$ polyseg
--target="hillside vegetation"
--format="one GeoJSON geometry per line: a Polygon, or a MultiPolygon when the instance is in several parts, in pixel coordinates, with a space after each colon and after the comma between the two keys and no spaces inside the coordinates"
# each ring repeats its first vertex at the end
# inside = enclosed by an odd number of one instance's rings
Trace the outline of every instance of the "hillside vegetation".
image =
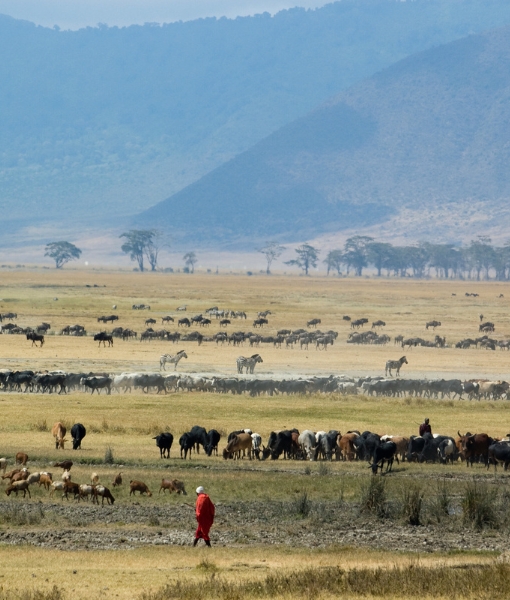
{"type": "Polygon", "coordinates": [[[415,240],[424,232],[424,222],[429,220],[435,229],[432,233],[449,241],[459,241],[459,227],[468,224],[468,235],[499,233],[506,235],[510,190],[509,163],[510,28],[503,28],[480,35],[475,35],[409,57],[342,93],[316,110],[284,127],[247,151],[146,213],[147,223],[157,219],[202,236],[216,236],[215,225],[226,240],[279,237],[284,240],[295,240],[327,232],[385,222],[407,211],[407,229],[410,239],[415,240]],[[476,221],[475,209],[484,212],[487,219],[482,229],[476,221]],[[197,207],[209,207],[207,213],[197,214],[197,207]]]}
{"type": "MultiPolygon", "coordinates": [[[[0,65],[0,179],[3,191],[0,203],[4,220],[10,220],[9,232],[19,226],[43,221],[61,228],[79,218],[109,227],[172,194],[289,122],[307,113],[333,94],[414,52],[510,21],[510,5],[502,0],[418,0],[410,3],[391,0],[347,0],[315,10],[294,9],[277,14],[235,19],[207,19],[161,26],[151,24],[121,28],[102,26],[75,31],[58,31],[0,16],[0,49],[3,59],[0,65]]],[[[306,184],[302,203],[316,202],[318,214],[323,212],[323,194],[306,184]]],[[[335,221],[351,217],[367,220],[346,197],[341,211],[335,215],[335,221]]],[[[296,200],[293,190],[284,185],[278,195],[289,208],[296,200]]],[[[309,122],[318,148],[331,133],[328,125],[322,135],[315,136],[315,126],[309,122]]],[[[371,137],[371,120],[354,125],[353,138],[360,127],[371,137]]],[[[375,207],[370,219],[384,217],[387,209],[375,207]]],[[[242,195],[238,200],[250,205],[253,197],[242,195]]],[[[308,219],[304,214],[299,229],[306,229],[308,219]]],[[[258,181],[258,166],[248,182],[258,181]]],[[[287,131],[300,136],[294,124],[287,131]]],[[[252,166],[247,162],[241,179],[252,166]]],[[[207,210],[195,201],[195,210],[207,210]]],[[[341,117],[350,121],[348,110],[341,117]]]]}

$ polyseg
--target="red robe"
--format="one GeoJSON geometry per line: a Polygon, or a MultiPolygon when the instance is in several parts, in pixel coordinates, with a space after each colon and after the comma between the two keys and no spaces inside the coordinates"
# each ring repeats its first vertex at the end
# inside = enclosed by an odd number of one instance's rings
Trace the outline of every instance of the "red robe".
{"type": "Polygon", "coordinates": [[[195,534],[195,538],[201,538],[207,541],[209,540],[209,531],[214,521],[215,509],[214,505],[207,494],[203,493],[198,495],[196,503],[196,515],[198,526],[195,534]]]}

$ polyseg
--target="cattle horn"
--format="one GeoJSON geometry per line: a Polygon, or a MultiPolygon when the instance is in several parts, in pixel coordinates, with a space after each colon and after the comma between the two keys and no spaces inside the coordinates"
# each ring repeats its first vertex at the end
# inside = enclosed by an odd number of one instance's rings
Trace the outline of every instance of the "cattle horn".
{"type": "Polygon", "coordinates": [[[458,431],[458,435],[459,437],[463,437],[460,433],[460,431],[458,431]]]}

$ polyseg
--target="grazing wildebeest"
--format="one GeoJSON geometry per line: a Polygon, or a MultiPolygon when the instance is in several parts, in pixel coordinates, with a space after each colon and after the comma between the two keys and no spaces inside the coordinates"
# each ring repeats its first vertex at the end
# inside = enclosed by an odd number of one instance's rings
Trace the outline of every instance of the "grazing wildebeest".
{"type": "Polygon", "coordinates": [[[102,323],[112,322],[120,319],[119,318],[117,315],[110,315],[108,316],[102,316],[97,319],[98,322],[104,322],[102,323]]]}
{"type": "Polygon", "coordinates": [[[258,327],[262,328],[263,326],[268,324],[268,320],[265,318],[261,317],[256,319],[253,321],[253,328],[258,327]]]}
{"type": "Polygon", "coordinates": [[[231,324],[231,321],[228,319],[222,319],[219,324],[221,328],[222,327],[226,327],[231,324]]]}
{"type": "Polygon", "coordinates": [[[174,318],[172,316],[168,315],[164,317],[162,317],[162,324],[165,323],[174,322],[174,318]]]}
{"type": "Polygon", "coordinates": [[[174,364],[174,372],[176,369],[177,365],[181,359],[185,358],[187,359],[188,357],[185,351],[181,349],[177,354],[173,355],[165,354],[160,357],[160,371],[162,367],[166,372],[165,363],[174,364]]]}
{"type": "Polygon", "coordinates": [[[315,318],[307,322],[307,327],[314,327],[316,328],[318,324],[321,324],[321,319],[315,318]]]}
{"type": "Polygon", "coordinates": [[[173,443],[173,435],[169,432],[164,432],[153,438],[156,442],[156,446],[160,449],[160,458],[165,458],[165,451],[166,453],[166,458],[170,458],[170,450],[173,443]]]}
{"type": "Polygon", "coordinates": [[[81,443],[83,439],[86,435],[86,428],[81,423],[77,423],[72,426],[71,430],[71,434],[73,442],[73,450],[81,449],[81,443]]]}
{"type": "Polygon", "coordinates": [[[403,364],[408,364],[407,358],[404,356],[399,359],[399,360],[395,361],[389,360],[386,362],[385,373],[386,377],[387,376],[389,372],[389,376],[393,376],[392,375],[391,371],[394,370],[396,371],[395,376],[399,376],[400,369],[403,364]]]}
{"type": "Polygon", "coordinates": [[[431,321],[426,323],[426,325],[425,325],[427,330],[428,330],[430,326],[434,331],[436,327],[441,326],[441,322],[434,320],[431,321]]]}
{"type": "Polygon", "coordinates": [[[156,319],[152,318],[149,318],[145,320],[145,324],[146,326],[156,324],[156,319]]]}
{"type": "Polygon", "coordinates": [[[191,323],[189,319],[185,317],[186,318],[179,319],[178,322],[178,326],[189,327],[191,326],[191,323]]]}
{"type": "Polygon", "coordinates": [[[30,332],[26,334],[26,339],[32,341],[32,346],[35,344],[37,347],[37,342],[40,342],[40,346],[41,348],[44,343],[44,335],[33,332],[30,332]]]}
{"type": "Polygon", "coordinates": [[[374,330],[374,328],[386,326],[386,324],[385,322],[381,320],[378,320],[372,323],[372,327],[374,330]]]}
{"type": "Polygon", "coordinates": [[[103,344],[104,348],[107,341],[109,345],[109,346],[113,346],[113,339],[112,335],[105,332],[101,332],[95,335],[94,336],[94,341],[99,341],[98,348],[102,342],[103,344]]]}
{"type": "Polygon", "coordinates": [[[246,367],[246,373],[250,373],[253,374],[256,363],[262,363],[263,361],[259,354],[255,354],[247,358],[243,356],[238,357],[236,362],[237,366],[238,373],[243,373],[243,368],[246,367]]]}

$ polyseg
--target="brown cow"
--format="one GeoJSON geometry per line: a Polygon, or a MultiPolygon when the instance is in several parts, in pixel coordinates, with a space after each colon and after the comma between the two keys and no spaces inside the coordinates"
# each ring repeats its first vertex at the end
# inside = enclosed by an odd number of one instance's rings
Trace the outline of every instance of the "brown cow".
{"type": "Polygon", "coordinates": [[[339,434],[337,438],[337,461],[340,457],[344,461],[346,460],[351,461],[355,459],[355,453],[354,442],[358,436],[358,433],[351,432],[343,435],[339,434]]]}
{"type": "Polygon", "coordinates": [[[251,461],[252,441],[253,441],[251,435],[247,433],[239,433],[233,437],[226,447],[223,451],[223,457],[225,460],[231,458],[237,459],[241,458],[241,451],[248,451],[248,455],[251,461]]]}
{"type": "Polygon", "coordinates": [[[28,456],[27,454],[22,452],[18,452],[15,457],[15,463],[17,464],[26,465],[26,464],[28,461],[28,456]]]}
{"type": "Polygon", "coordinates": [[[469,434],[462,435],[458,431],[458,441],[460,444],[461,450],[466,460],[467,466],[472,466],[475,459],[482,458],[485,465],[488,463],[488,454],[489,446],[493,443],[493,439],[485,433],[469,435],[469,434]]]}
{"type": "Polygon", "coordinates": [[[53,426],[51,432],[52,435],[55,439],[56,449],[64,449],[64,444],[67,440],[65,439],[66,431],[66,427],[60,422],[56,422],[53,426]]]}
{"type": "Polygon", "coordinates": [[[381,436],[381,442],[390,441],[394,442],[397,448],[395,454],[400,460],[405,461],[405,455],[407,454],[410,441],[409,437],[397,436],[391,436],[385,435],[387,436],[381,436]]]}

